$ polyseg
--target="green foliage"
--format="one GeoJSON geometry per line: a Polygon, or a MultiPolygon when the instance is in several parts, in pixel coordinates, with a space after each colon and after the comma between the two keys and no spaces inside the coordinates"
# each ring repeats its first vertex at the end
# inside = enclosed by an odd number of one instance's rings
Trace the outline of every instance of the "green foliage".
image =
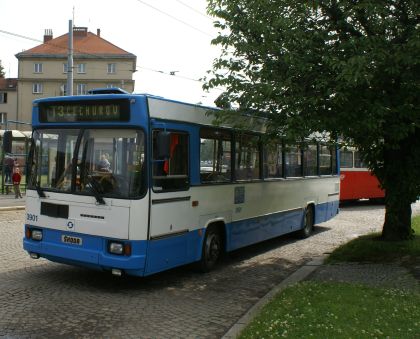
{"type": "Polygon", "coordinates": [[[251,338],[366,338],[370,337],[381,338],[417,338],[420,330],[419,310],[420,294],[391,289],[388,290],[344,283],[320,283],[312,281],[297,284],[287,289],[275,297],[245,329],[238,338],[251,338]]]}
{"type": "MultiPolygon", "coordinates": [[[[286,135],[296,140],[300,139],[316,131],[326,131],[342,137],[344,142],[350,142],[360,149],[364,160],[377,176],[387,192],[387,206],[395,205],[392,213],[396,214],[420,194],[420,91],[420,33],[420,2],[416,0],[333,0],[311,1],[275,0],[209,0],[208,12],[216,18],[215,25],[221,32],[212,42],[222,47],[221,56],[215,60],[205,87],[225,87],[226,91],[218,98],[225,108],[229,101],[241,111],[262,112],[267,119],[269,136],[286,135]]],[[[388,218],[388,225],[393,226],[393,218],[388,218]]],[[[392,235],[401,231],[400,224],[392,235]]],[[[223,115],[219,114],[218,121],[222,121],[223,115]]],[[[406,228],[404,238],[410,232],[406,228]]],[[[405,216],[404,223],[410,219],[405,216]]]]}

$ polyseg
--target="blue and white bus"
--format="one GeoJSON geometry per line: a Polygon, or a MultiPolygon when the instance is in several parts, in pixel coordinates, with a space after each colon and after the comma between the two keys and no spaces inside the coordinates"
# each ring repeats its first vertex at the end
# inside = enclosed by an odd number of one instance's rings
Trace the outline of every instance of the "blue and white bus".
{"type": "Polygon", "coordinates": [[[297,145],[285,146],[282,141],[264,146],[261,131],[236,130],[227,126],[213,126],[209,108],[168,100],[157,96],[130,94],[96,94],[83,96],[46,98],[35,101],[33,109],[33,137],[29,160],[29,179],[27,192],[25,234],[23,245],[33,259],[41,257],[57,262],[108,271],[115,275],[123,274],[145,276],[178,266],[195,262],[204,272],[212,269],[224,253],[291,232],[297,232],[304,237],[310,236],[314,224],[328,220],[338,214],[339,194],[339,182],[336,148],[327,144],[317,143],[304,147],[297,145]]]}

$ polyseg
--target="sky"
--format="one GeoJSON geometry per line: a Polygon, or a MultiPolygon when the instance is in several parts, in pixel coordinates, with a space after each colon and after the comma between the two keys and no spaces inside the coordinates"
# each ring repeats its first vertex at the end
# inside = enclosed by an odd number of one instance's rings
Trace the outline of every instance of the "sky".
{"type": "Polygon", "coordinates": [[[135,93],[147,93],[162,96],[169,99],[214,106],[214,100],[222,93],[222,89],[216,89],[206,93],[202,88],[203,83],[198,80],[206,75],[206,71],[211,69],[213,60],[220,55],[220,48],[211,44],[211,40],[217,36],[217,29],[213,27],[213,19],[206,15],[207,0],[71,0],[67,1],[53,0],[0,0],[0,59],[7,77],[17,77],[18,61],[15,54],[34,47],[42,43],[45,29],[52,29],[54,38],[68,33],[69,20],[73,19],[74,11],[74,26],[87,27],[89,31],[96,34],[97,28],[101,29],[101,37],[121,48],[137,56],[137,70],[134,74],[135,86],[135,93]],[[42,41],[38,42],[8,34],[3,31],[42,41]],[[175,71],[175,76],[168,74],[175,71]]]}

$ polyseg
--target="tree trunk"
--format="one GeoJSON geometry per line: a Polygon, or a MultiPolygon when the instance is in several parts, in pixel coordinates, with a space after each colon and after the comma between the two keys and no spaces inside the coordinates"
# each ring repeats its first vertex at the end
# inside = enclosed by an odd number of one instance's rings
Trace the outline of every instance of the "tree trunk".
{"type": "Polygon", "coordinates": [[[386,191],[386,202],[385,221],[383,226],[382,235],[383,240],[393,241],[406,240],[413,238],[413,231],[411,227],[411,202],[404,199],[399,201],[393,197],[389,197],[389,193],[386,191]]]}
{"type": "Polygon", "coordinates": [[[412,238],[414,233],[411,227],[411,218],[412,188],[412,183],[409,179],[411,169],[407,161],[410,156],[407,148],[401,147],[397,149],[389,149],[385,151],[384,158],[384,176],[382,182],[385,193],[386,208],[385,215],[385,220],[382,232],[382,239],[390,241],[408,240],[412,238]]]}

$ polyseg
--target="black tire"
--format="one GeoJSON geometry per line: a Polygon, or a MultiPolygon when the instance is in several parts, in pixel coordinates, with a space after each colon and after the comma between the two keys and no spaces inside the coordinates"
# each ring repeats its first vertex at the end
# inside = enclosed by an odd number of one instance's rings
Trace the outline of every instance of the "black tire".
{"type": "Polygon", "coordinates": [[[314,225],[314,211],[312,206],[307,206],[306,210],[305,208],[303,227],[298,233],[300,238],[308,238],[313,233],[314,225]]]}
{"type": "Polygon", "coordinates": [[[380,205],[385,205],[385,198],[373,198],[371,200],[370,198],[370,202],[373,204],[380,205]]]}
{"type": "Polygon", "coordinates": [[[222,235],[217,227],[210,227],[206,232],[203,244],[201,260],[198,263],[198,267],[201,272],[208,272],[213,269],[221,257],[223,252],[223,247],[222,235]]]}

